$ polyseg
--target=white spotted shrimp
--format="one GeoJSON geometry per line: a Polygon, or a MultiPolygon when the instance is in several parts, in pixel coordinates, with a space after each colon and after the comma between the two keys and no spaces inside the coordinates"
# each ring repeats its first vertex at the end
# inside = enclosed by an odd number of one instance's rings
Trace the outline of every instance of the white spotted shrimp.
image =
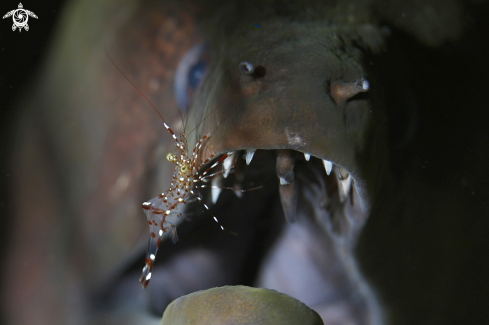
{"type": "MultiPolygon", "coordinates": [[[[149,242],[145,261],[146,263],[143,269],[139,280],[143,289],[147,287],[151,278],[153,267],[157,252],[162,241],[164,234],[169,232],[173,241],[176,242],[178,238],[175,225],[165,219],[171,215],[181,216],[182,214],[175,211],[182,205],[196,199],[201,202],[222,230],[235,234],[222,226],[203,201],[198,192],[194,192],[194,183],[204,180],[213,176],[217,173],[208,176],[208,172],[220,164],[229,157],[231,153],[224,154],[200,175],[199,172],[204,165],[216,157],[214,152],[197,167],[197,160],[198,154],[202,146],[211,136],[211,134],[204,135],[196,144],[190,156],[188,153],[188,146],[185,131],[178,137],[169,126],[156,108],[146,96],[120,69],[114,62],[106,52],[108,57],[113,64],[124,77],[151,105],[161,118],[165,127],[171,135],[175,142],[176,147],[173,153],[167,154],[167,159],[175,164],[175,168],[170,186],[166,191],[146,202],[142,204],[143,211],[146,215],[150,230],[149,242]]],[[[260,187],[245,190],[209,185],[200,185],[199,188],[207,187],[212,188],[231,189],[236,191],[245,192],[260,188],[260,187]]]]}
{"type": "MultiPolygon", "coordinates": [[[[146,215],[150,229],[150,234],[148,248],[146,256],[146,264],[142,271],[140,282],[143,288],[146,288],[150,280],[154,261],[163,236],[166,232],[170,231],[174,243],[178,239],[175,226],[165,218],[170,215],[182,215],[173,211],[179,206],[187,203],[189,199],[195,198],[199,200],[210,213],[208,207],[202,200],[198,193],[193,191],[193,184],[206,178],[207,173],[226,159],[229,154],[225,154],[200,175],[197,173],[203,165],[213,159],[215,155],[211,154],[201,165],[197,167],[197,153],[201,148],[202,144],[211,136],[210,134],[204,135],[196,144],[190,157],[187,155],[187,140],[184,132],[179,139],[168,125],[164,121],[164,126],[171,134],[176,143],[176,151],[167,155],[167,159],[175,164],[174,174],[169,188],[165,192],[142,204],[143,211],[146,215]]],[[[219,222],[217,218],[211,214],[214,219],[224,231],[225,229],[219,222]]],[[[214,187],[204,185],[200,187],[214,187]]]]}

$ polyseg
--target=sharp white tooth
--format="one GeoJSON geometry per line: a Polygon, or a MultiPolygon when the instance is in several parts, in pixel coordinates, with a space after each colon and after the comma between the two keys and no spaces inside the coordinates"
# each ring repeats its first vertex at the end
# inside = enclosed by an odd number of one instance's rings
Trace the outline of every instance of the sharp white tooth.
{"type": "Polygon", "coordinates": [[[244,192],[238,191],[242,189],[241,185],[239,184],[235,184],[234,188],[239,190],[235,190],[233,191],[235,195],[239,198],[242,198],[243,197],[243,193],[244,192]]]}
{"type": "Polygon", "coordinates": [[[327,175],[330,175],[333,167],[333,163],[330,161],[323,159],[323,164],[327,175]]]}
{"type": "Polygon", "coordinates": [[[246,153],[246,164],[249,165],[252,160],[253,157],[256,150],[252,149],[254,150],[248,150],[247,148],[246,153]]]}
{"type": "Polygon", "coordinates": [[[285,178],[281,177],[279,177],[280,183],[280,185],[286,185],[290,183],[286,181],[285,178]]]}
{"type": "Polygon", "coordinates": [[[342,175],[338,169],[336,173],[337,177],[338,187],[340,202],[345,202],[346,198],[347,198],[351,188],[352,182],[352,177],[349,177],[348,172],[347,174],[346,171],[342,170],[342,175]],[[344,173],[345,175],[346,172],[346,178],[345,177],[344,173]]]}
{"type": "Polygon", "coordinates": [[[223,177],[226,178],[229,174],[232,167],[233,157],[234,153],[233,152],[229,152],[231,153],[228,153],[228,157],[224,160],[222,164],[223,166],[224,171],[223,173],[223,177]]]}
{"type": "Polygon", "coordinates": [[[217,201],[222,190],[220,187],[222,186],[222,177],[218,176],[217,176],[213,178],[211,183],[213,187],[211,189],[212,202],[214,205],[217,201]]]}
{"type": "Polygon", "coordinates": [[[304,153],[305,160],[308,161],[310,160],[311,155],[306,153],[304,153]]]}
{"type": "Polygon", "coordinates": [[[227,178],[228,174],[229,176],[230,170],[231,169],[226,169],[228,170],[224,170],[223,175],[224,178],[227,178]]]}

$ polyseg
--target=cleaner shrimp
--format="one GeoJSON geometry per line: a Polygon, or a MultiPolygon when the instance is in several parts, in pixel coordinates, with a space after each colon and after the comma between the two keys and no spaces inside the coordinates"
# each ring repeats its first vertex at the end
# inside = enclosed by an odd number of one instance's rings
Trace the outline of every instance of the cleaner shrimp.
{"type": "Polygon", "coordinates": [[[149,226],[150,235],[144,266],[139,280],[143,289],[147,287],[150,281],[156,255],[165,233],[169,233],[174,243],[178,240],[176,226],[166,219],[169,216],[182,216],[182,213],[174,211],[182,206],[197,199],[210,214],[221,229],[237,236],[237,234],[225,228],[211,211],[198,192],[194,191],[195,188],[215,188],[232,190],[243,193],[261,188],[262,186],[244,190],[230,187],[224,187],[213,185],[204,185],[194,186],[194,184],[208,179],[219,173],[228,172],[233,166],[231,153],[224,154],[201,174],[199,172],[204,166],[217,156],[213,153],[197,166],[197,157],[202,146],[212,135],[209,133],[201,137],[189,156],[187,139],[185,131],[178,137],[165,120],[159,111],[147,97],[120,69],[106,52],[109,59],[126,80],[144,97],[157,113],[175,142],[175,148],[173,152],[167,154],[166,159],[175,165],[170,187],[164,192],[142,204],[142,209],[146,216],[149,226]],[[209,175],[211,170],[224,162],[223,170],[209,175]]]}

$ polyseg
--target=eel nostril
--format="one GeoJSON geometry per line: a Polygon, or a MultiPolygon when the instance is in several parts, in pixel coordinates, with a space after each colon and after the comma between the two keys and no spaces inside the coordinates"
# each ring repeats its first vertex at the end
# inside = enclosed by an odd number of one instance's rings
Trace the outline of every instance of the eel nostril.
{"type": "Polygon", "coordinates": [[[365,92],[369,90],[369,84],[368,80],[367,80],[363,78],[359,78],[355,83],[356,87],[359,92],[365,92]]]}
{"type": "Polygon", "coordinates": [[[242,61],[239,65],[239,69],[241,73],[247,75],[251,75],[254,73],[255,69],[255,68],[251,63],[246,61],[242,61]]]}
{"type": "Polygon", "coordinates": [[[369,89],[369,81],[363,78],[361,78],[351,83],[346,83],[342,81],[337,81],[331,84],[330,91],[331,96],[338,105],[344,104],[350,98],[361,92],[367,92],[369,89]]]}

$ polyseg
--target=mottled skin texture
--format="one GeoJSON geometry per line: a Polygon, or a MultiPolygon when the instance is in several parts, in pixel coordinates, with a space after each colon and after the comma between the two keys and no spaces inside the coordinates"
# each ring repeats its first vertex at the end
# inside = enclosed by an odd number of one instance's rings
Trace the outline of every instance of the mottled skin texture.
{"type": "Polygon", "coordinates": [[[197,292],[182,297],[171,303],[165,311],[161,324],[166,325],[198,324],[202,325],[219,324],[232,324],[239,325],[252,324],[273,325],[277,324],[290,325],[294,324],[313,325],[319,325],[324,324],[318,314],[299,301],[288,296],[271,290],[246,287],[242,286],[226,286],[197,292]]]}
{"type": "MultiPolygon", "coordinates": [[[[371,1],[311,2],[307,10],[292,1],[268,1],[253,5],[222,8],[219,4],[122,1],[118,2],[80,1],[71,4],[36,88],[25,97],[13,158],[15,223],[10,234],[9,255],[6,259],[1,303],[8,324],[158,324],[165,305],[181,295],[209,287],[242,283],[253,284],[281,271],[287,281],[278,284],[320,312],[332,307],[340,324],[350,320],[362,325],[371,310],[364,293],[359,294],[356,285],[362,283],[351,270],[354,259],[353,244],[357,242],[362,269],[375,289],[387,320],[393,324],[442,324],[475,320],[486,312],[487,288],[487,221],[479,216],[487,215],[487,188],[481,180],[487,180],[487,132],[464,138],[478,147],[463,154],[469,160],[456,159],[461,169],[443,174],[422,174],[416,160],[405,170],[415,174],[391,179],[388,156],[384,99],[400,78],[377,84],[377,66],[364,62],[364,55],[380,48],[386,37],[380,23],[400,28],[425,45],[436,47],[462,34],[461,4],[456,1],[371,1]],[[175,131],[180,127],[173,85],[176,66],[188,49],[204,40],[211,43],[214,53],[205,83],[195,95],[188,124],[193,126],[220,103],[224,103],[192,133],[191,142],[205,132],[213,132],[213,138],[205,147],[205,153],[247,148],[292,149],[307,152],[345,166],[365,191],[358,193],[372,209],[360,240],[357,228],[348,239],[342,256],[331,243],[333,237],[314,220],[301,217],[295,226],[284,225],[275,185],[249,194],[251,205],[227,192],[216,205],[220,219],[240,234],[237,239],[219,230],[210,218],[184,223],[178,246],[165,245],[157,257],[162,262],[147,292],[140,290],[138,280],[147,237],[147,224],[140,209],[141,203],[166,189],[172,166],[163,159],[173,144],[153,110],[110,64],[104,53],[104,48],[162,112],[175,131]],[[349,82],[365,76],[373,83],[371,92],[338,108],[327,93],[327,83],[339,79],[349,82]],[[238,74],[237,65],[243,59],[265,66],[267,74],[259,80],[249,80],[238,74]],[[323,282],[314,290],[302,290],[311,285],[309,273],[318,271],[323,282]],[[287,250],[287,246],[301,237],[304,251],[287,250]],[[287,19],[294,13],[299,24],[288,24],[287,19]],[[301,257],[305,272],[293,267],[301,257]],[[259,275],[259,279],[248,279],[243,273],[259,275]],[[446,187],[457,189],[448,193],[441,192],[446,187]],[[260,30],[253,29],[253,23],[260,23],[260,30]]],[[[305,185],[298,215],[325,215],[314,205],[321,200],[320,184],[308,171],[298,174],[297,182],[305,185]]],[[[471,112],[450,125],[451,131],[478,121],[481,114],[471,112]]],[[[453,75],[432,78],[439,93],[456,94],[457,87],[441,88],[453,75]]],[[[442,97],[427,92],[428,111],[434,109],[442,97]]],[[[439,146],[438,138],[424,133],[421,142],[439,146]]],[[[454,147],[460,152],[457,132],[446,133],[454,147]]],[[[474,108],[479,102],[468,100],[455,102],[459,107],[474,108]]],[[[401,62],[390,62],[388,70],[404,66],[401,62]]],[[[419,75],[406,81],[416,83],[419,75]]]]}

